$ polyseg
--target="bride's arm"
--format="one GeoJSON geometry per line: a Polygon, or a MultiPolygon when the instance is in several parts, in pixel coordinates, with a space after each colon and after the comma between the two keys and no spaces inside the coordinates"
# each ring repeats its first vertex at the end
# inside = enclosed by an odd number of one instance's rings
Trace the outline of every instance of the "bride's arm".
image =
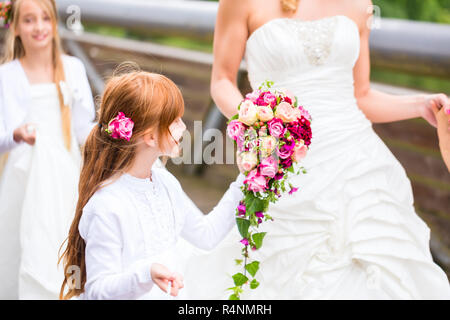
{"type": "Polygon", "coordinates": [[[433,100],[439,107],[450,106],[448,98],[445,94],[440,94],[428,95],[424,94],[414,95],[392,95],[375,90],[370,87],[370,70],[369,41],[370,29],[367,22],[372,15],[367,13],[367,9],[371,2],[370,0],[366,0],[362,6],[358,8],[359,13],[354,15],[360,17],[358,23],[360,27],[360,55],[353,70],[354,76],[355,95],[359,107],[365,114],[368,119],[375,123],[381,123],[399,121],[413,118],[422,117],[436,127],[436,119],[431,108],[433,100]]]}
{"type": "Polygon", "coordinates": [[[237,86],[237,76],[242,59],[244,55],[246,41],[248,37],[247,19],[248,15],[248,6],[247,1],[237,0],[220,0],[219,4],[214,35],[214,44],[213,48],[214,56],[214,62],[212,68],[211,84],[210,89],[212,98],[223,114],[228,118],[232,117],[237,111],[237,105],[244,99],[237,86]]]}

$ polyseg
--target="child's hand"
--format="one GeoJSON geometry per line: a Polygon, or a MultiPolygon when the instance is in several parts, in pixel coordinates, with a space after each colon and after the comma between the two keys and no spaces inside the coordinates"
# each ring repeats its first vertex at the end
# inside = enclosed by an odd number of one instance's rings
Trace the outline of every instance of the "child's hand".
{"type": "Polygon", "coordinates": [[[450,133],[450,115],[449,111],[445,108],[438,109],[438,108],[434,102],[432,104],[432,109],[437,121],[438,133],[440,140],[445,139],[445,136],[449,137],[450,133]]]}
{"type": "Polygon", "coordinates": [[[35,144],[36,136],[36,132],[35,127],[31,124],[25,124],[15,129],[13,135],[14,141],[18,143],[23,141],[24,142],[30,145],[34,145],[35,144]]]}
{"type": "Polygon", "coordinates": [[[183,278],[180,274],[172,272],[167,268],[165,266],[158,263],[153,263],[151,269],[151,276],[153,281],[159,288],[165,292],[168,290],[168,284],[170,280],[172,283],[171,290],[170,294],[173,296],[177,296],[180,289],[184,288],[183,278]]]}

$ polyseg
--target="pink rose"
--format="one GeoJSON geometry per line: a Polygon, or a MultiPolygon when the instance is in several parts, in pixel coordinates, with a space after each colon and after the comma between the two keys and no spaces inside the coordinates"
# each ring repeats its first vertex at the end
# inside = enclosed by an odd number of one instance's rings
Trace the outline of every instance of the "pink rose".
{"type": "Polygon", "coordinates": [[[311,117],[308,111],[301,106],[298,107],[298,108],[300,115],[298,118],[301,118],[301,116],[305,117],[307,119],[311,119],[311,117]]]}
{"type": "Polygon", "coordinates": [[[250,171],[254,168],[255,168],[258,163],[258,161],[257,154],[253,152],[242,152],[238,157],[239,164],[244,171],[246,172],[250,171]]]}
{"type": "Polygon", "coordinates": [[[302,143],[301,143],[294,148],[293,156],[293,160],[297,162],[298,162],[306,156],[307,154],[308,149],[307,146],[302,143]]]}
{"type": "Polygon", "coordinates": [[[276,109],[275,116],[287,123],[292,122],[296,120],[296,114],[295,110],[289,103],[285,102],[281,102],[277,107],[276,109]]]}
{"type": "Polygon", "coordinates": [[[106,130],[111,136],[112,138],[117,139],[123,139],[129,141],[132,135],[132,130],[134,126],[134,123],[131,119],[126,117],[123,112],[119,112],[117,116],[110,121],[106,130]]]}
{"type": "Polygon", "coordinates": [[[259,106],[258,109],[258,116],[259,120],[264,121],[262,122],[267,122],[273,119],[274,117],[273,111],[271,107],[267,106],[259,106]]]}
{"type": "Polygon", "coordinates": [[[295,100],[296,99],[294,94],[289,90],[288,89],[284,89],[282,90],[281,90],[284,95],[292,101],[292,104],[294,104],[295,100]]]}
{"type": "Polygon", "coordinates": [[[245,129],[245,127],[240,121],[236,120],[231,120],[227,127],[227,133],[230,138],[236,141],[239,139],[237,138],[243,136],[245,129]]]}
{"type": "Polygon", "coordinates": [[[248,188],[248,190],[255,192],[262,192],[266,190],[267,186],[267,182],[264,176],[259,175],[256,169],[253,169],[248,175],[244,181],[244,184],[247,184],[248,188]]]}
{"type": "Polygon", "coordinates": [[[239,114],[239,121],[249,126],[253,125],[257,120],[257,108],[250,100],[247,100],[243,101],[240,107],[239,114]]]}
{"type": "Polygon", "coordinates": [[[276,160],[272,157],[268,157],[263,160],[259,166],[260,172],[261,175],[272,178],[277,174],[278,170],[278,161],[276,160]]]}
{"type": "Polygon", "coordinates": [[[275,95],[274,94],[270,92],[266,92],[263,97],[265,103],[274,107],[276,106],[277,99],[275,95]]]}
{"type": "Polygon", "coordinates": [[[259,97],[261,92],[260,90],[256,90],[252,92],[247,94],[245,98],[245,99],[249,100],[253,103],[255,104],[259,97]]]}
{"type": "Polygon", "coordinates": [[[281,119],[275,118],[268,122],[268,126],[270,134],[274,137],[277,138],[284,136],[286,129],[283,124],[283,122],[281,119]]]}

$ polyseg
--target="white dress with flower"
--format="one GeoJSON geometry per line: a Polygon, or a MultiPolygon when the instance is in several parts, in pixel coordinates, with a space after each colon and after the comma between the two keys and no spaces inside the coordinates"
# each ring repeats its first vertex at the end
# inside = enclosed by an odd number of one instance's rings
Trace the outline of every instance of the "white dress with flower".
{"type": "MultiPolygon", "coordinates": [[[[270,21],[255,31],[247,41],[246,58],[250,83],[255,90],[265,80],[275,81],[275,89],[286,88],[293,92],[312,116],[312,141],[310,151],[301,164],[309,173],[292,178],[292,184],[301,188],[293,195],[284,195],[276,204],[269,207],[269,213],[275,221],[265,223],[261,230],[267,232],[262,249],[250,254],[262,263],[256,277],[262,284],[255,290],[246,289],[241,299],[450,299],[450,287],[446,274],[433,260],[429,249],[430,229],[414,210],[411,184],[402,166],[374,131],[370,122],[358,107],[354,94],[353,68],[358,57],[360,45],[358,28],[354,21],[345,16],[333,16],[311,21],[282,18],[270,21]]],[[[224,290],[233,286],[231,275],[242,270],[233,263],[240,256],[241,248],[239,231],[235,228],[214,252],[194,257],[185,274],[185,284],[190,287],[191,299],[226,299],[231,293],[224,290]]]]}

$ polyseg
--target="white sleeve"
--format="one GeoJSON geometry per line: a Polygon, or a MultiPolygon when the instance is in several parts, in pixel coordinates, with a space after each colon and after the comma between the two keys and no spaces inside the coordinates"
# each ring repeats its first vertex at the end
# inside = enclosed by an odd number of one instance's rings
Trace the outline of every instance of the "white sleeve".
{"type": "Polygon", "coordinates": [[[240,202],[243,198],[243,194],[240,188],[243,185],[244,175],[239,174],[236,180],[230,186],[222,198],[212,211],[208,214],[204,215],[182,190],[183,202],[182,200],[183,209],[186,213],[186,219],[181,234],[182,237],[194,245],[201,249],[207,250],[211,250],[217,246],[226,236],[235,224],[235,216],[236,209],[240,202]]]}
{"type": "Polygon", "coordinates": [[[87,278],[85,286],[85,295],[86,299],[99,299],[103,300],[122,299],[136,299],[151,290],[154,284],[151,277],[151,269],[152,261],[146,259],[139,261],[126,270],[122,270],[122,261],[121,257],[122,245],[120,226],[117,219],[113,215],[95,214],[90,213],[88,217],[81,217],[86,218],[83,225],[80,220],[80,233],[84,239],[86,244],[85,253],[85,259],[87,278]]]}
{"type": "Polygon", "coordinates": [[[2,82],[1,73],[0,76],[0,154],[5,153],[11,150],[15,147],[21,143],[14,142],[13,135],[14,130],[7,130],[6,124],[8,120],[5,117],[5,109],[6,107],[4,101],[4,96],[2,82]]]}
{"type": "Polygon", "coordinates": [[[77,68],[78,76],[78,86],[74,93],[74,100],[72,112],[74,128],[78,143],[83,145],[92,129],[95,125],[95,107],[92,93],[86,73],[86,69],[81,61],[77,60],[76,63],[80,66],[77,68]]]}

